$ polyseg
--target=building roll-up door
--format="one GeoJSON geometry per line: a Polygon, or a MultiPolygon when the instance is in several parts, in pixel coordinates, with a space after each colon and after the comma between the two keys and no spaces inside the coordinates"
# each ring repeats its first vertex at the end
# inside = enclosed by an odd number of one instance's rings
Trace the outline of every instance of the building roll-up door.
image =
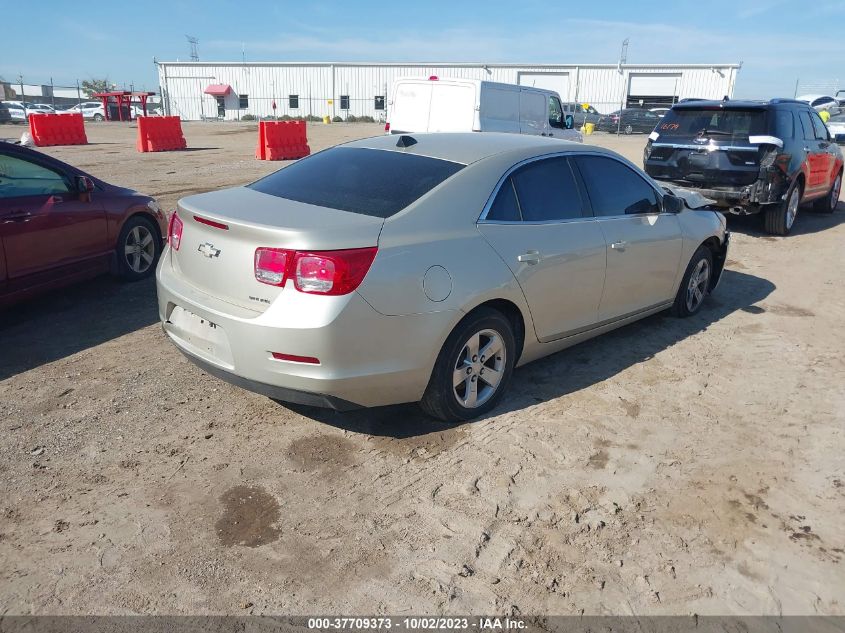
{"type": "Polygon", "coordinates": [[[629,86],[627,102],[627,107],[641,107],[645,108],[665,106],[670,106],[676,102],[681,78],[681,74],[639,74],[631,73],[629,80],[629,86]]]}

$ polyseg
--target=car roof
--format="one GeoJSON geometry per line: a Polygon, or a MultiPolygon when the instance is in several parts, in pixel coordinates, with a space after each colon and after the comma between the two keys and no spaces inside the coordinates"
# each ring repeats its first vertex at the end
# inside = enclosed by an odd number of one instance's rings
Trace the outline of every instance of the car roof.
{"type": "Polygon", "coordinates": [[[455,162],[466,165],[503,153],[512,153],[518,155],[541,155],[546,153],[602,149],[580,143],[533,135],[488,132],[482,133],[471,132],[467,133],[432,133],[384,135],[353,141],[341,147],[365,148],[400,152],[455,162]],[[415,142],[404,147],[397,145],[401,139],[411,137],[415,142]]]}
{"type": "Polygon", "coordinates": [[[745,110],[752,109],[766,110],[772,106],[785,105],[796,105],[807,106],[806,102],[793,99],[784,99],[778,98],[769,100],[705,100],[681,102],[673,106],[673,110],[728,109],[741,109],[745,110]]]}

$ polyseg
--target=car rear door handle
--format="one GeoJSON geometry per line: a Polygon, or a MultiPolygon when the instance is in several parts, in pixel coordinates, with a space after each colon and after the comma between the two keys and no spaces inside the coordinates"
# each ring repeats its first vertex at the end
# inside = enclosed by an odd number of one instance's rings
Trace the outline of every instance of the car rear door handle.
{"type": "Polygon", "coordinates": [[[526,263],[530,265],[534,265],[540,262],[541,257],[539,251],[531,251],[517,256],[517,261],[522,263],[526,263]]]}
{"type": "Polygon", "coordinates": [[[622,252],[624,252],[627,245],[627,242],[623,241],[618,241],[611,244],[611,249],[616,250],[622,252]]]}

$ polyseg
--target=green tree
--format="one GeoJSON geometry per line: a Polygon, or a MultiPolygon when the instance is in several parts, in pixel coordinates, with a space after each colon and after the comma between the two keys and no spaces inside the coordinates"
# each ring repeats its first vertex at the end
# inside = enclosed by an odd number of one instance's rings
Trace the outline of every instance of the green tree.
{"type": "Polygon", "coordinates": [[[109,91],[111,86],[107,77],[102,79],[97,79],[93,78],[81,81],[81,87],[86,96],[90,97],[94,94],[109,91]]]}

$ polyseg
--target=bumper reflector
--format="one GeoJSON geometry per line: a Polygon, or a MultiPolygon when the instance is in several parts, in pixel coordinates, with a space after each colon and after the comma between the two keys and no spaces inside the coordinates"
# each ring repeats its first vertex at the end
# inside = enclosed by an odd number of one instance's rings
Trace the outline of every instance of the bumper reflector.
{"type": "Polygon", "coordinates": [[[314,357],[294,355],[275,352],[272,352],[272,357],[276,360],[312,364],[320,364],[320,360],[314,357]]]}

